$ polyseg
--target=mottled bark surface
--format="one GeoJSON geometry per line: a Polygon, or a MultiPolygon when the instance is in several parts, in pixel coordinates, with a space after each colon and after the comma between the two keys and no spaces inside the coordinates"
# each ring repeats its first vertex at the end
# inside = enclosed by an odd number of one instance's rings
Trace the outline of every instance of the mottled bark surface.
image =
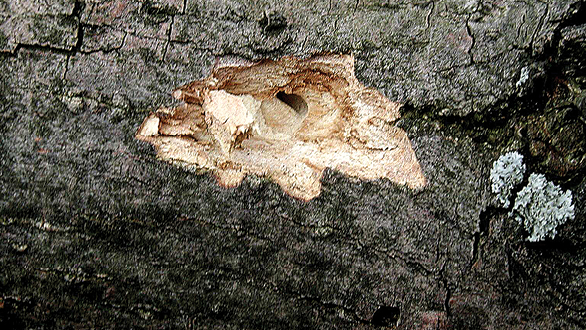
{"type": "Polygon", "coordinates": [[[584,1],[286,1],[213,1],[181,0],[159,1],[32,1],[4,0],[0,2],[0,264],[0,323],[3,328],[272,328],[525,329],[582,329],[586,327],[585,121],[586,115],[586,10],[584,1]],[[238,188],[222,189],[208,173],[193,173],[156,159],[154,148],[133,136],[148,111],[175,104],[170,95],[173,88],[208,75],[216,57],[228,55],[254,60],[292,55],[303,57],[322,52],[351,53],[356,56],[356,75],[361,82],[382,91],[389,99],[405,103],[399,125],[407,132],[429,185],[420,193],[398,186],[385,179],[364,182],[326,169],[321,195],[309,202],[294,200],[267,178],[248,176],[238,188]],[[542,173],[573,193],[577,216],[560,228],[555,240],[528,244],[522,228],[499,207],[490,191],[489,173],[493,160],[509,149],[523,153],[530,171],[542,173]]]}

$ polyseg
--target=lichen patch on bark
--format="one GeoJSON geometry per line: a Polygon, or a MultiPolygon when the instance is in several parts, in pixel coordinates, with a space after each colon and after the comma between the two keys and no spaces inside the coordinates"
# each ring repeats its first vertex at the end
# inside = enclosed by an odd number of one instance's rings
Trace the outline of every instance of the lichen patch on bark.
{"type": "Polygon", "coordinates": [[[162,108],[146,117],[135,137],[156,146],[159,158],[189,166],[213,171],[219,183],[225,186],[237,186],[247,174],[268,176],[280,185],[284,191],[297,198],[309,200],[319,195],[321,188],[320,179],[325,168],[329,167],[351,176],[367,180],[385,178],[414,189],[423,188],[425,180],[406,133],[392,124],[400,117],[399,109],[401,105],[385,98],[380,92],[362,85],[354,76],[354,58],[350,55],[329,55],[300,59],[287,56],[277,61],[267,60],[255,63],[238,60],[223,59],[218,62],[208,78],[179,87],[172,95],[185,103],[175,108],[162,108]]]}

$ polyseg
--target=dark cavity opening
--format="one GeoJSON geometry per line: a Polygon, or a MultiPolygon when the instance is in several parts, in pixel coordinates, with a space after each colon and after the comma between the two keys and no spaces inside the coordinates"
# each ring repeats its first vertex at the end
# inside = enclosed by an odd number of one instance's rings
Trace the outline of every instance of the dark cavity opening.
{"type": "Polygon", "coordinates": [[[391,327],[389,326],[397,326],[399,321],[400,315],[400,309],[397,307],[382,306],[377,309],[372,318],[372,325],[391,327]]]}
{"type": "Polygon", "coordinates": [[[305,115],[308,110],[307,104],[301,96],[293,94],[288,94],[280,90],[276,95],[277,99],[278,99],[292,108],[299,115],[305,115]]]}

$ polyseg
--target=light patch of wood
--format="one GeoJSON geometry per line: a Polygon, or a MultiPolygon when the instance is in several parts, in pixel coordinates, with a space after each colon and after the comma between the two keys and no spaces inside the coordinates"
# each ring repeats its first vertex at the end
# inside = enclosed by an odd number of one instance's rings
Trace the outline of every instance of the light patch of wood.
{"type": "Polygon", "coordinates": [[[238,186],[248,173],[270,177],[282,187],[284,191],[297,198],[309,200],[319,195],[321,190],[320,180],[325,168],[331,168],[351,176],[367,180],[386,178],[414,189],[423,188],[426,182],[405,131],[392,125],[400,116],[399,109],[401,105],[386,98],[378,91],[363,86],[354,76],[354,58],[350,55],[326,55],[302,60],[294,57],[285,57],[278,61],[266,60],[254,63],[230,59],[218,62],[209,78],[179,87],[172,95],[185,103],[177,107],[160,109],[146,118],[136,134],[138,139],[152,143],[156,148],[160,158],[187,166],[212,170],[220,184],[229,187],[238,186]]]}

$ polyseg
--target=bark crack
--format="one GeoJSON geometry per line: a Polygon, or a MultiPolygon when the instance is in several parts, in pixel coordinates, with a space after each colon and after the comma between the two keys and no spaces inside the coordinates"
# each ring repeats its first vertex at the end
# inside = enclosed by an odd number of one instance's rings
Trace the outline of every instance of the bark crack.
{"type": "Polygon", "coordinates": [[[66,80],[67,75],[69,70],[69,64],[71,57],[71,56],[69,53],[66,57],[66,59],[64,71],[62,76],[62,80],[66,80]]]}
{"type": "Polygon", "coordinates": [[[474,233],[473,238],[474,242],[473,243],[472,259],[471,259],[469,268],[473,268],[477,265],[481,258],[482,248],[481,239],[485,238],[489,235],[490,219],[496,210],[491,209],[487,209],[489,210],[482,211],[479,216],[479,228],[478,232],[474,233]]]}
{"type": "Polygon", "coordinates": [[[522,27],[526,24],[526,16],[524,12],[521,18],[521,22],[518,27],[517,30],[517,39],[519,40],[521,37],[521,31],[522,27]]]}
{"type": "Polygon", "coordinates": [[[426,29],[429,29],[431,25],[431,15],[433,14],[435,6],[435,2],[433,0],[431,3],[431,7],[426,17],[426,29]]]}
{"type": "Polygon", "coordinates": [[[451,318],[452,314],[450,303],[453,293],[448,281],[445,277],[445,263],[444,265],[440,271],[440,280],[441,282],[444,286],[446,290],[446,293],[444,301],[444,306],[443,306],[448,320],[451,318]]]}
{"type": "Polygon", "coordinates": [[[167,41],[164,47],[161,59],[164,63],[166,57],[169,46],[171,43],[172,30],[173,28],[175,16],[171,16],[170,20],[170,24],[167,33],[167,41]]]}
{"type": "Polygon", "coordinates": [[[471,43],[466,52],[469,56],[469,60],[471,65],[475,64],[474,57],[472,51],[475,45],[476,41],[474,35],[470,26],[470,21],[471,15],[468,15],[467,19],[466,20],[466,28],[467,34],[471,39],[471,43]]]}
{"type": "Polygon", "coordinates": [[[546,5],[544,14],[540,16],[539,22],[537,26],[533,32],[529,45],[529,49],[532,50],[534,46],[535,40],[537,36],[537,35],[543,26],[545,21],[545,19],[549,14],[549,12],[550,8],[548,2],[547,4],[546,2],[545,7],[546,5]]]}

